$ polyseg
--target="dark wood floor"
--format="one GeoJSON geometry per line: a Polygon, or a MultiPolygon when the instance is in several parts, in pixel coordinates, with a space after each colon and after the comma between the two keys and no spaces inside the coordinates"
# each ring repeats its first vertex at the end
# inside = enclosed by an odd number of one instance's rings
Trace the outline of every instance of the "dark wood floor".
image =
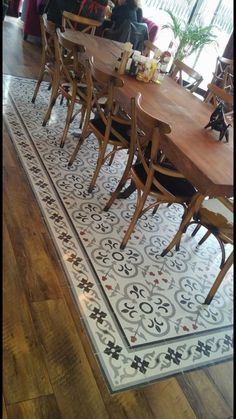
{"type": "MultiPolygon", "coordinates": [[[[10,419],[124,419],[185,419],[226,419],[233,418],[232,361],[193,372],[187,373],[162,381],[139,390],[110,395],[93,354],[68,286],[55,250],[28,182],[5,127],[3,133],[3,196],[4,200],[3,211],[4,275],[3,298],[3,419],[10,419]]],[[[40,61],[40,47],[22,40],[22,34],[16,19],[7,17],[3,24],[3,71],[7,74],[36,78],[40,61]]]]}

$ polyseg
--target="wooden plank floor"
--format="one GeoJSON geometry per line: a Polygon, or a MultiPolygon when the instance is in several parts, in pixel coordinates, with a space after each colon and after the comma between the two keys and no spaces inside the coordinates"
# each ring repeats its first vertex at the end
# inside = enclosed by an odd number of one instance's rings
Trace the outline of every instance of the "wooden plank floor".
{"type": "MultiPolygon", "coordinates": [[[[156,418],[161,419],[226,419],[233,418],[233,371],[232,361],[222,364],[170,378],[149,386],[144,389],[131,391],[110,395],[93,354],[78,312],[73,302],[72,296],[52,242],[35,199],[5,127],[3,133],[3,241],[4,245],[3,328],[3,419],[10,419],[142,419],[156,418]]],[[[22,40],[22,34],[15,18],[7,17],[3,24],[3,72],[7,74],[37,78],[40,61],[40,47],[22,40]]]]}

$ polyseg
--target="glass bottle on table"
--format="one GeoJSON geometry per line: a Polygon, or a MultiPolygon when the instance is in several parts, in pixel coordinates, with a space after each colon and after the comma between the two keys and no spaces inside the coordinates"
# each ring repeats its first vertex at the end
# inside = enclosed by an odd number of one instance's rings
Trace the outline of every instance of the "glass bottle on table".
{"type": "Polygon", "coordinates": [[[132,60],[130,68],[129,75],[134,76],[138,75],[137,74],[138,69],[138,65],[139,59],[141,55],[141,52],[135,50],[132,57],[132,60]]]}
{"type": "Polygon", "coordinates": [[[171,55],[169,51],[164,51],[160,57],[159,66],[159,70],[157,79],[159,82],[159,83],[163,81],[164,78],[168,71],[167,70],[169,63],[171,59],[171,55]]]}

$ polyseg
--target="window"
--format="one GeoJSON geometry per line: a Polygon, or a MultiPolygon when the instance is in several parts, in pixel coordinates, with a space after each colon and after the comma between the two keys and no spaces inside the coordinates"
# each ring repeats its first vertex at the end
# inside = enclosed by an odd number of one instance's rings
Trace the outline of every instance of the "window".
{"type": "Polygon", "coordinates": [[[216,60],[217,56],[222,56],[233,29],[233,0],[189,0],[142,0],[143,13],[145,17],[149,17],[156,22],[159,27],[158,35],[156,41],[159,48],[163,50],[167,49],[172,37],[171,31],[166,30],[160,31],[162,25],[169,21],[169,17],[165,10],[170,10],[176,17],[184,20],[193,22],[197,21],[204,26],[209,24],[213,24],[217,26],[216,30],[218,46],[214,45],[206,45],[199,51],[184,59],[184,62],[200,73],[204,79],[200,87],[207,91],[207,84],[211,81],[213,72],[215,68],[216,60]]]}

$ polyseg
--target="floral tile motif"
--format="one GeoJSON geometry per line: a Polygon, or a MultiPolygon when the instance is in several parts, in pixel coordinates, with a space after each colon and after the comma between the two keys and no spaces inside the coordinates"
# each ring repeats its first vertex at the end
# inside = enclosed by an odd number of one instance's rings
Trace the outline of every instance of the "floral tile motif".
{"type": "Polygon", "coordinates": [[[68,161],[78,140],[72,135],[79,132],[79,119],[72,123],[64,149],[59,148],[60,139],[65,121],[66,105],[57,103],[53,109],[51,119],[46,127],[42,127],[42,122],[49,98],[48,85],[43,81],[35,104],[30,103],[36,81],[4,75],[4,89],[3,93],[4,115],[10,135],[26,172],[60,257],[76,300],[96,357],[111,391],[116,392],[147,384],[172,375],[232,358],[233,347],[232,324],[233,311],[232,269],[228,272],[210,307],[202,304],[219,270],[220,250],[214,238],[210,238],[199,248],[197,243],[202,234],[200,230],[195,237],[191,237],[191,226],[183,237],[179,252],[171,251],[164,257],[160,256],[162,250],[170,241],[178,227],[182,213],[181,205],[161,205],[155,215],[148,213],[139,220],[126,248],[121,251],[119,247],[132,215],[135,203],[135,193],[125,200],[117,200],[107,213],[102,210],[120,178],[127,157],[127,153],[118,153],[111,167],[106,164],[102,169],[93,193],[88,193],[88,187],[95,165],[98,147],[96,139],[91,135],[84,143],[72,167],[68,169],[68,161]]]}

